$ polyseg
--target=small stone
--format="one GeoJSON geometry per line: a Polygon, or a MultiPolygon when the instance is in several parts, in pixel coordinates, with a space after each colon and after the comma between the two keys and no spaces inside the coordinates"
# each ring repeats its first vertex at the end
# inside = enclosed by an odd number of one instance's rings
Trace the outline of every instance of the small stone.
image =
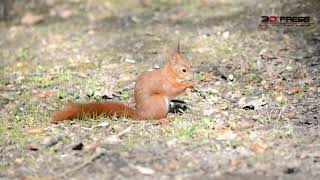
{"type": "Polygon", "coordinates": [[[129,58],[125,58],[125,60],[124,61],[132,64],[136,63],[136,60],[129,58]]]}
{"type": "Polygon", "coordinates": [[[228,77],[229,80],[232,81],[234,80],[234,75],[233,74],[229,74],[228,77]]]}
{"type": "Polygon", "coordinates": [[[99,124],[98,123],[98,127],[104,127],[102,128],[107,127],[110,125],[107,121],[106,121],[104,122],[103,122],[99,124]]]}
{"type": "Polygon", "coordinates": [[[256,114],[252,116],[253,121],[254,120],[258,120],[260,117],[260,116],[256,114]]]}
{"type": "Polygon", "coordinates": [[[18,159],[15,159],[15,163],[19,165],[21,165],[23,161],[24,160],[20,158],[16,158],[18,159]]]}
{"type": "Polygon", "coordinates": [[[50,147],[56,145],[62,138],[63,137],[59,135],[57,136],[53,136],[47,137],[44,139],[42,144],[47,147],[50,147]]]}
{"type": "Polygon", "coordinates": [[[154,67],[154,69],[160,69],[160,65],[159,64],[155,64],[154,67]]]}
{"type": "Polygon", "coordinates": [[[225,31],[225,33],[224,31],[222,35],[224,39],[230,38],[229,37],[230,34],[229,31],[225,31]]]}
{"type": "Polygon", "coordinates": [[[286,70],[292,72],[296,70],[298,68],[293,64],[289,64],[286,66],[286,70]]]}
{"type": "Polygon", "coordinates": [[[137,170],[142,174],[147,175],[151,175],[155,173],[156,172],[152,169],[148,167],[145,167],[137,165],[132,165],[131,167],[137,170]]]}
{"type": "Polygon", "coordinates": [[[214,112],[214,110],[212,109],[207,109],[203,110],[203,115],[206,116],[211,116],[214,112]]]}

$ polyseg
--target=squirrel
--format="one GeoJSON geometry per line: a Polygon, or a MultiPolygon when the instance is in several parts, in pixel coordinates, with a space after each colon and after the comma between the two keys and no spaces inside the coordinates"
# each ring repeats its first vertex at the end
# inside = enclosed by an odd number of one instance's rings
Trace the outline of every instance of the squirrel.
{"type": "Polygon", "coordinates": [[[53,113],[52,118],[52,123],[57,123],[66,120],[71,120],[87,116],[94,117],[101,115],[108,116],[115,116],[126,117],[139,120],[148,119],[160,120],[166,118],[169,111],[169,100],[181,94],[187,90],[187,88],[194,88],[193,73],[189,65],[182,56],[180,50],[180,44],[178,41],[178,46],[171,53],[165,65],[162,69],[143,72],[137,79],[134,88],[134,96],[135,108],[131,108],[123,103],[117,102],[103,102],[81,103],[71,103],[66,105],[64,109],[53,113]]]}

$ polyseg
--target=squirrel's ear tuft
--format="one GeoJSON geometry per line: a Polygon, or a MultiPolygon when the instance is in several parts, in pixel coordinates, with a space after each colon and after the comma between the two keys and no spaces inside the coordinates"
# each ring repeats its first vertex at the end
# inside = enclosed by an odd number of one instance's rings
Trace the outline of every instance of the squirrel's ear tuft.
{"type": "Polygon", "coordinates": [[[176,50],[175,49],[176,53],[180,53],[180,40],[178,40],[176,50]]]}
{"type": "Polygon", "coordinates": [[[172,64],[176,64],[178,60],[177,55],[178,54],[180,54],[180,40],[178,40],[177,47],[175,48],[173,48],[166,51],[169,53],[169,62],[172,64]]]}
{"type": "Polygon", "coordinates": [[[178,40],[177,49],[177,53],[180,53],[180,40],[178,40]]]}

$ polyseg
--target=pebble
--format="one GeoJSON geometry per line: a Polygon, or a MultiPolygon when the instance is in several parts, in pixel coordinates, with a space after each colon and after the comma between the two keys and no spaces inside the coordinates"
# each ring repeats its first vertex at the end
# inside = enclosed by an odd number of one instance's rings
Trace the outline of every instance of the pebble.
{"type": "Polygon", "coordinates": [[[206,116],[211,116],[214,112],[214,110],[212,109],[207,109],[203,110],[203,115],[206,116]]]}
{"type": "Polygon", "coordinates": [[[43,142],[42,144],[47,147],[50,147],[56,144],[61,140],[62,140],[62,136],[60,135],[56,136],[52,136],[44,138],[43,142]]]}
{"type": "Polygon", "coordinates": [[[159,64],[155,64],[154,67],[154,69],[160,69],[160,65],[159,64]]]}
{"type": "Polygon", "coordinates": [[[97,125],[99,127],[108,127],[110,124],[106,121],[104,122],[103,122],[97,125]]]}
{"type": "Polygon", "coordinates": [[[232,81],[234,80],[234,75],[233,74],[229,74],[228,77],[229,80],[232,81]]]}
{"type": "Polygon", "coordinates": [[[222,35],[224,39],[230,38],[229,37],[230,34],[229,31],[225,31],[225,33],[224,31],[222,35]]]}
{"type": "Polygon", "coordinates": [[[123,61],[134,64],[135,62],[136,64],[136,60],[129,58],[125,58],[125,60],[123,61]]]}

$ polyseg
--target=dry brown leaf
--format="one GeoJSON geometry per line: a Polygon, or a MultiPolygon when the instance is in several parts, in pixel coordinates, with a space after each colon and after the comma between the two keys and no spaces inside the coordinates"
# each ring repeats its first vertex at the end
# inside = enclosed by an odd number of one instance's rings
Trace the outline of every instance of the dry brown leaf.
{"type": "Polygon", "coordinates": [[[35,15],[29,12],[27,12],[21,19],[21,24],[24,25],[33,25],[39,23],[44,20],[44,17],[41,15],[35,15]]]}
{"type": "Polygon", "coordinates": [[[205,81],[212,81],[214,78],[214,76],[212,72],[210,72],[206,74],[205,81]]]}
{"type": "Polygon", "coordinates": [[[257,143],[253,143],[250,145],[250,149],[255,152],[257,153],[261,153],[265,152],[268,148],[269,147],[265,144],[257,143]]]}
{"type": "Polygon", "coordinates": [[[64,39],[62,35],[58,34],[50,34],[49,36],[51,43],[57,44],[61,44],[62,43],[64,39]]]}
{"type": "Polygon", "coordinates": [[[230,159],[228,163],[230,166],[234,167],[238,165],[239,163],[240,165],[240,161],[234,159],[230,159]]]}
{"type": "Polygon", "coordinates": [[[33,134],[39,134],[43,133],[44,130],[41,128],[30,128],[29,130],[28,128],[28,133],[33,134]]]}
{"type": "Polygon", "coordinates": [[[294,77],[295,78],[300,79],[301,77],[301,79],[306,77],[306,72],[299,72],[295,74],[294,77]]]}
{"type": "Polygon", "coordinates": [[[91,143],[93,144],[88,144],[84,145],[83,150],[85,152],[89,152],[94,150],[98,147],[98,143],[91,143]]]}
{"type": "Polygon", "coordinates": [[[54,96],[54,92],[50,91],[44,91],[37,95],[38,98],[45,98],[54,96]]]}
{"type": "Polygon", "coordinates": [[[66,19],[72,16],[73,14],[73,12],[71,10],[65,9],[63,11],[62,9],[59,13],[59,16],[64,19],[66,19]]]}
{"type": "Polygon", "coordinates": [[[311,95],[315,94],[317,91],[317,87],[312,86],[308,88],[308,94],[311,95]]]}
{"type": "Polygon", "coordinates": [[[289,95],[292,95],[298,93],[300,91],[300,87],[298,86],[293,86],[288,92],[289,95]]]}
{"type": "Polygon", "coordinates": [[[283,83],[279,83],[275,85],[275,90],[279,91],[283,91],[285,89],[285,85],[283,83]]]}
{"type": "Polygon", "coordinates": [[[287,118],[291,119],[294,118],[295,114],[293,111],[287,113],[287,118]]]}
{"type": "Polygon", "coordinates": [[[236,126],[232,127],[233,130],[240,130],[252,128],[254,125],[252,122],[247,121],[244,121],[237,123],[236,126]]]}

